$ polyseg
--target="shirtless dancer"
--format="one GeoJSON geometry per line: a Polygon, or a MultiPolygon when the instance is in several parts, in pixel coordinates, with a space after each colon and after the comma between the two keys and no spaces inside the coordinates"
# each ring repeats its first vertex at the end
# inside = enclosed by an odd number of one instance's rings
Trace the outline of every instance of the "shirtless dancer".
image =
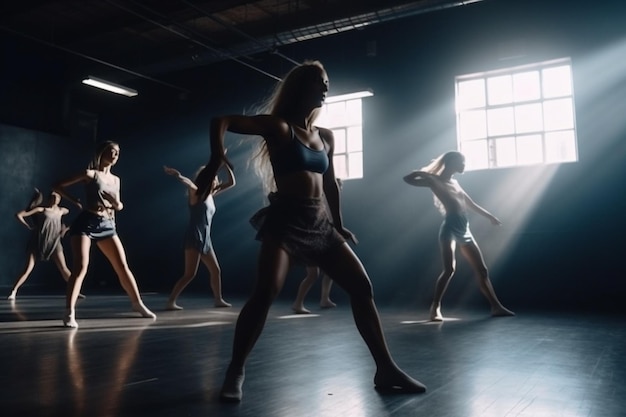
{"type": "Polygon", "coordinates": [[[463,173],[465,168],[465,158],[460,152],[450,151],[437,158],[428,166],[404,176],[404,181],[411,185],[421,187],[429,187],[434,195],[435,205],[444,216],[444,220],[440,228],[439,239],[444,268],[437,280],[433,299],[430,309],[430,320],[435,321],[444,321],[441,312],[441,303],[443,295],[455,271],[455,250],[457,242],[462,254],[467,260],[475,272],[480,289],[491,305],[491,316],[511,316],[515,314],[503,306],[498,299],[493,288],[482,254],[470,231],[467,215],[468,208],[487,218],[495,225],[500,225],[501,221],[486,210],[475,203],[452,176],[457,173],[463,173]]]}

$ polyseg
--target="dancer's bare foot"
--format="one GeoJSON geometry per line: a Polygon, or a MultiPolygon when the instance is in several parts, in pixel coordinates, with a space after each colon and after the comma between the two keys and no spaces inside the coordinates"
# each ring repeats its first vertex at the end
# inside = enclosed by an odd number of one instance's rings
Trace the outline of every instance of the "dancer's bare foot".
{"type": "Polygon", "coordinates": [[[79,327],[75,319],[75,314],[73,313],[66,313],[65,317],[63,319],[63,323],[64,327],[73,328],[77,328],[79,327]]]}
{"type": "Polygon", "coordinates": [[[302,305],[298,305],[294,304],[293,306],[292,304],[292,310],[297,314],[311,314],[311,311],[307,309],[302,305]]]}
{"type": "Polygon", "coordinates": [[[229,303],[222,299],[220,299],[215,301],[214,306],[215,307],[219,308],[223,308],[232,307],[232,304],[229,303]]]}
{"type": "Polygon", "coordinates": [[[436,306],[432,305],[430,309],[430,321],[434,321],[438,322],[443,321],[443,317],[441,313],[441,308],[440,306],[436,306]]]}
{"type": "Polygon", "coordinates": [[[15,300],[16,298],[16,294],[15,292],[11,292],[11,293],[7,298],[7,300],[15,300]]]}
{"type": "Polygon", "coordinates": [[[500,317],[515,316],[515,313],[502,306],[497,306],[499,307],[492,308],[491,311],[491,315],[494,317],[500,317]]]}
{"type": "Polygon", "coordinates": [[[426,386],[408,375],[398,368],[394,368],[389,370],[377,370],[374,380],[376,390],[382,393],[422,393],[426,391],[426,386]]]}
{"type": "Polygon", "coordinates": [[[184,308],[178,305],[177,305],[176,301],[171,301],[170,299],[167,303],[166,308],[166,310],[181,310],[184,308]]]}
{"type": "Polygon", "coordinates": [[[156,319],[156,314],[151,311],[141,302],[136,302],[138,303],[133,303],[133,310],[141,314],[142,317],[156,319]]]}
{"type": "Polygon", "coordinates": [[[336,307],[336,303],[332,302],[330,299],[328,299],[320,302],[320,307],[323,309],[327,309],[336,307]]]}
{"type": "Polygon", "coordinates": [[[224,402],[240,402],[242,399],[242,386],[245,378],[245,374],[243,369],[239,370],[234,370],[229,367],[226,373],[224,381],[222,388],[220,392],[220,400],[224,402]]]}

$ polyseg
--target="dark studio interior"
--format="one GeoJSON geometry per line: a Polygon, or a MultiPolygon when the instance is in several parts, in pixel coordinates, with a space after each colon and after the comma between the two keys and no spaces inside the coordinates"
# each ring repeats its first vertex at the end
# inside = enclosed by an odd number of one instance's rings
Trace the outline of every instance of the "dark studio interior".
{"type": "MultiPolygon", "coordinates": [[[[0,193],[0,291],[0,326],[3,416],[444,416],[448,417],[563,416],[616,417],[626,414],[625,394],[626,368],[623,357],[626,278],[624,262],[626,150],[626,3],[557,0],[215,1],[161,0],[45,1],[5,1],[0,8],[0,193]],[[258,139],[228,132],[225,142],[237,182],[235,188],[216,197],[211,237],[221,269],[223,296],[233,307],[214,309],[208,271],[204,266],[178,299],[184,310],[166,311],[166,299],[183,270],[183,238],[188,218],[186,189],[162,171],[165,164],[190,177],[210,158],[209,125],[213,116],[253,113],[289,69],[307,60],[320,60],[330,79],[328,97],[366,90],[374,94],[362,100],[362,177],[344,179],[341,194],[342,220],[360,241],[350,245],[367,270],[389,348],[399,366],[429,387],[425,393],[384,395],[373,388],[374,363],[354,324],[348,295],[335,285],[331,292],[337,308],[319,307],[320,279],[305,300],[312,314],[293,314],[291,306],[306,268],[293,262],[284,286],[271,309],[263,333],[249,358],[241,404],[221,404],[217,398],[231,352],[236,317],[254,288],[260,244],[248,219],[268,201],[250,162],[258,139]],[[513,317],[492,317],[467,261],[457,252],[456,272],[443,298],[444,322],[429,322],[429,307],[442,264],[437,235],[442,220],[429,190],[407,186],[402,177],[447,151],[459,149],[455,79],[460,76],[563,59],[570,59],[575,121],[576,161],[470,170],[455,177],[474,201],[502,220],[497,227],[474,212],[468,217],[499,300],[517,314],[513,317]],[[86,169],[97,143],[112,139],[120,145],[120,159],[111,171],[120,177],[124,209],[116,215],[117,231],[145,304],[158,316],[152,321],[134,315],[115,271],[94,245],[77,310],[79,329],[63,328],[66,285],[53,262],[38,262],[14,301],[6,298],[24,268],[29,231],[15,219],[37,187],[46,195],[58,181],[86,169]],[[90,75],[135,89],[138,95],[128,98],[80,83],[90,75]]],[[[60,205],[71,209],[63,221],[69,225],[81,211],[64,199],[60,205]]],[[[69,237],[61,239],[69,267],[72,257],[69,237]]]]}

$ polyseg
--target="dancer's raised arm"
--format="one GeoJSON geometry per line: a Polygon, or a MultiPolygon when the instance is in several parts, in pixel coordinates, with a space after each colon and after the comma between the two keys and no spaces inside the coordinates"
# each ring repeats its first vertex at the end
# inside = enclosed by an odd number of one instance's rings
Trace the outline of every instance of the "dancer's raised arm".
{"type": "Polygon", "coordinates": [[[434,175],[423,171],[415,170],[408,174],[403,177],[403,180],[410,185],[414,186],[423,187],[431,187],[433,184],[433,179],[434,175]]]}
{"type": "Polygon", "coordinates": [[[211,155],[209,160],[205,167],[199,174],[195,182],[198,187],[196,193],[200,196],[206,196],[210,191],[213,181],[216,176],[219,169],[224,163],[232,169],[234,168],[226,156],[226,149],[224,143],[224,139],[226,131],[246,135],[252,135],[266,137],[273,134],[278,129],[276,117],[265,115],[250,116],[236,115],[215,117],[211,120],[210,131],[210,141],[211,155]]]}

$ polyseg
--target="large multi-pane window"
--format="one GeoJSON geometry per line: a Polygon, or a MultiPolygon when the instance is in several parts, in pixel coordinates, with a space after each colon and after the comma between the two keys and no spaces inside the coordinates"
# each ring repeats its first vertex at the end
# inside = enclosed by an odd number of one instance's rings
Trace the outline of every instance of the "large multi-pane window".
{"type": "Polygon", "coordinates": [[[575,121],[575,113],[571,63],[570,59],[561,59],[541,63],[456,77],[457,138],[459,150],[466,156],[466,169],[473,170],[534,164],[570,162],[578,160],[575,121]]]}
{"type": "Polygon", "coordinates": [[[336,177],[343,179],[363,178],[363,144],[362,121],[362,98],[373,95],[368,91],[327,98],[316,123],[333,131],[335,142],[334,156],[333,160],[336,177]]]}

